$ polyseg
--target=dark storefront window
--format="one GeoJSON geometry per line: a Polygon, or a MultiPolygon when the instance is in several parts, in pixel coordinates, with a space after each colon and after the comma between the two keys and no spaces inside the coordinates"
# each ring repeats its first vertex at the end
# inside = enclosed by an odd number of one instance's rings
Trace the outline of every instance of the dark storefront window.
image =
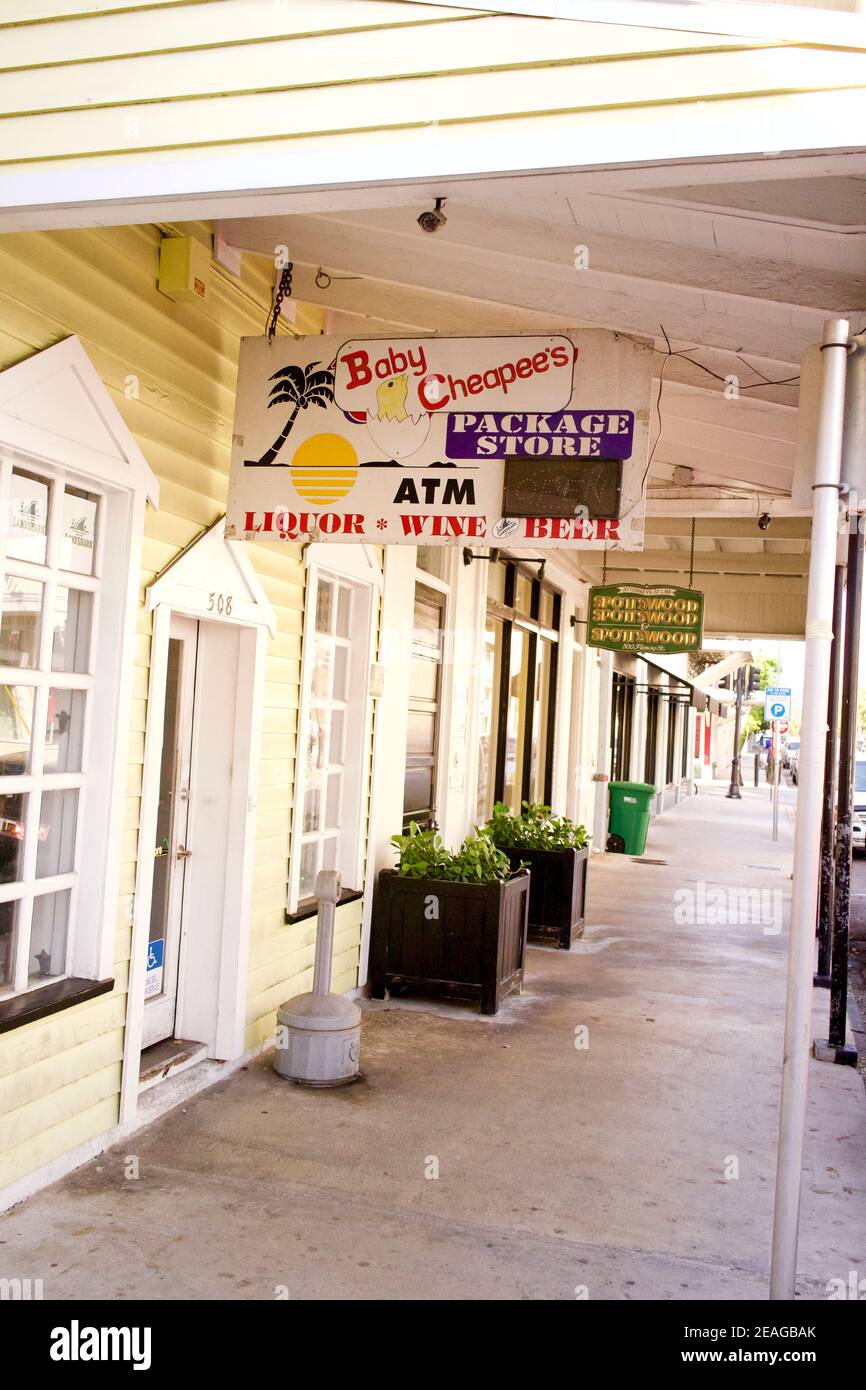
{"type": "Polygon", "coordinates": [[[647,733],[646,737],[644,781],[655,786],[656,772],[658,731],[661,696],[658,690],[651,687],[648,691],[647,716],[647,733]]]}
{"type": "Polygon", "coordinates": [[[523,800],[551,801],[555,696],[561,595],[538,578],[534,571],[509,560],[491,564],[488,607],[482,662],[477,817],[480,823],[489,818],[495,801],[503,801],[517,812],[523,800]]]}
{"type": "Polygon", "coordinates": [[[613,677],[611,721],[611,781],[625,781],[629,779],[631,741],[635,688],[634,678],[615,671],[613,677]]]}

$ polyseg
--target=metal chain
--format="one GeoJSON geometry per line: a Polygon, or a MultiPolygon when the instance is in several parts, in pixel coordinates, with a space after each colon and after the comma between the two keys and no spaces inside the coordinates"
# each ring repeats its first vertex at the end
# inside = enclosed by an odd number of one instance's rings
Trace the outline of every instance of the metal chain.
{"type": "Polygon", "coordinates": [[[289,262],[282,268],[267,327],[267,335],[268,343],[272,344],[275,336],[282,305],[284,298],[291,298],[292,292],[292,281],[293,263],[289,262]]]}
{"type": "Polygon", "coordinates": [[[696,529],[696,519],[693,515],[691,522],[690,563],[689,570],[689,589],[693,588],[694,568],[695,535],[696,529]]]}
{"type": "Polygon", "coordinates": [[[601,581],[602,587],[606,585],[607,577],[607,546],[604,547],[603,554],[602,576],[601,581]]]}

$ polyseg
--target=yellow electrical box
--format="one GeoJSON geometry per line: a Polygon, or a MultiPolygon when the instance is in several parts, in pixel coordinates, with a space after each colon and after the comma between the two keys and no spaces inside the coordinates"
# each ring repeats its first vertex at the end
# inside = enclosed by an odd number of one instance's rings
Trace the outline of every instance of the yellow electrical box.
{"type": "Polygon", "coordinates": [[[202,242],[191,236],[171,236],[163,238],[160,247],[159,290],[175,302],[204,301],[208,300],[212,256],[210,249],[202,242]]]}

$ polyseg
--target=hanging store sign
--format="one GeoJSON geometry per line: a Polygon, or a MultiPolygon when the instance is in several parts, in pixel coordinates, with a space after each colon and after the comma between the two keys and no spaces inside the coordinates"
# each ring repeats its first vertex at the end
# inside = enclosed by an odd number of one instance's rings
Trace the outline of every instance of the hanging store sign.
{"type": "Polygon", "coordinates": [[[505,338],[446,338],[352,341],[339,346],[335,361],[334,399],[340,408],[379,416],[383,408],[402,409],[411,416],[462,411],[474,405],[480,409],[553,409],[567,405],[571,396],[575,349],[569,338],[520,337],[505,338]]]}
{"type": "Polygon", "coordinates": [[[673,653],[696,650],[701,647],[704,597],[702,592],[665,585],[617,584],[590,589],[587,628],[587,644],[593,647],[622,652],[673,653]]]}
{"type": "Polygon", "coordinates": [[[652,367],[652,347],[601,329],[553,337],[343,339],[315,338],[242,339],[225,534],[260,540],[429,544],[452,542],[530,547],[640,549],[643,543],[643,484],[646,467],[652,367]],[[551,498],[551,515],[539,515],[532,505],[504,514],[506,469],[536,459],[546,467],[543,495],[551,498]],[[599,461],[610,461],[614,475],[604,491],[599,485],[599,461]]]}

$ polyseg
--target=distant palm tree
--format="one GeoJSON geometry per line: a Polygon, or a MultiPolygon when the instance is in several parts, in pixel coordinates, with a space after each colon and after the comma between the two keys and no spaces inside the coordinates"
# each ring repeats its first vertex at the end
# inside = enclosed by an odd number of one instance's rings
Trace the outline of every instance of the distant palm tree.
{"type": "Polygon", "coordinates": [[[293,408],[285,425],[272,446],[256,461],[247,461],[248,466],[265,466],[273,464],[292,430],[298,411],[312,405],[325,409],[334,399],[334,371],[329,369],[316,370],[321,364],[317,361],[303,367],[293,364],[286,366],[274,374],[270,379],[275,384],[271,387],[268,408],[278,405],[289,405],[293,408]]]}

